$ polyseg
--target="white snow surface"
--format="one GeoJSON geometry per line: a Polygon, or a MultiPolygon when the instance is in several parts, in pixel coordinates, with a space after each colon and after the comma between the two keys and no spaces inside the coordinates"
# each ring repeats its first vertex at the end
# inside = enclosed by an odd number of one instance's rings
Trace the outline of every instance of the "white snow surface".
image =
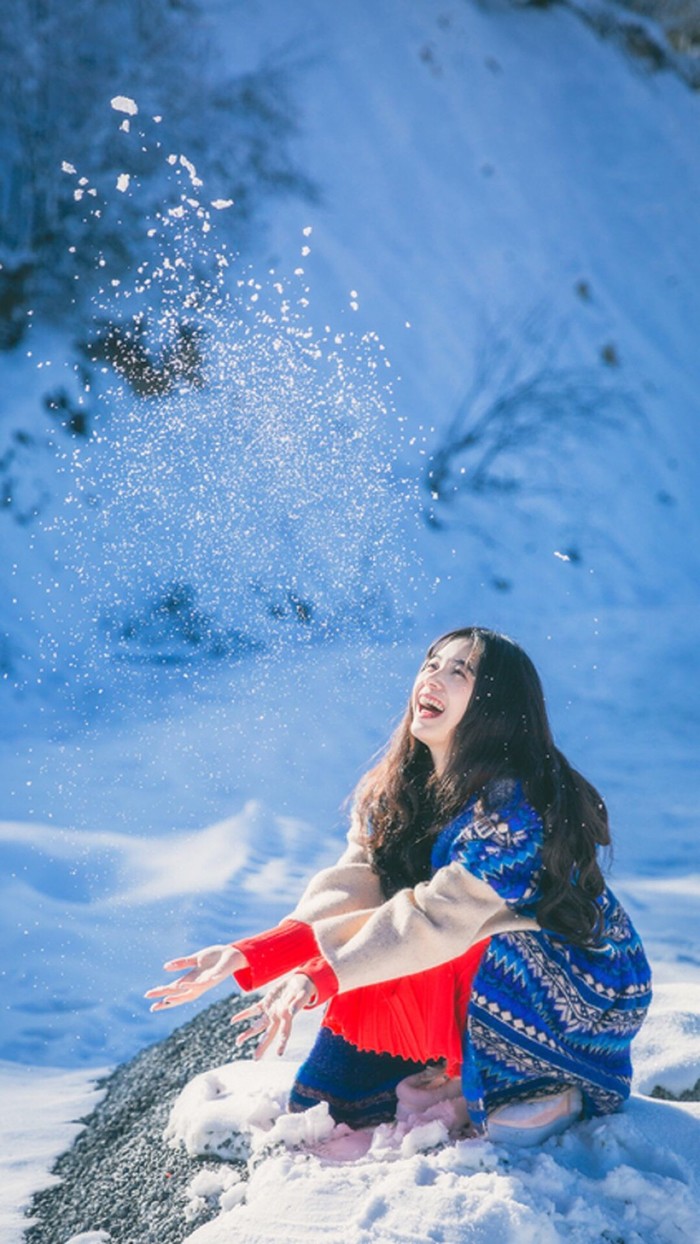
{"type": "MultiPolygon", "coordinates": [[[[0,1066],[0,1098],[2,1102],[0,1121],[0,1241],[4,1244],[14,1244],[22,1239],[23,1231],[30,1222],[24,1215],[35,1189],[57,1182],[57,1177],[49,1174],[53,1162],[71,1143],[80,1130],[79,1120],[98,1105],[99,1098],[94,1081],[107,1071],[66,1070],[38,1068],[1,1061],[0,1066]]],[[[94,1239],[80,1244],[101,1244],[96,1235],[94,1239]]]]}
{"type": "Polygon", "coordinates": [[[205,1206],[221,1211],[187,1238],[200,1244],[223,1244],[233,1239],[258,1242],[323,1240],[367,1244],[371,1241],[431,1240],[512,1244],[623,1239],[628,1243],[693,1241],[700,1204],[700,1106],[683,1107],[634,1095],[620,1115],[578,1124],[534,1150],[518,1150],[484,1141],[450,1139],[444,1121],[426,1116],[354,1134],[342,1125],[334,1127],[324,1103],[301,1115],[284,1115],[284,1101],[298,1061],[313,1033],[313,1021],[304,1016],[294,1047],[282,1059],[269,1056],[257,1063],[232,1063],[193,1079],[174,1105],[166,1135],[172,1145],[182,1144],[191,1155],[248,1158],[249,1182],[228,1184],[226,1167],[213,1167],[191,1193],[185,1211],[190,1223],[205,1206]]]}
{"type": "MultiPolygon", "coordinates": [[[[698,1107],[645,1099],[656,1083],[680,1093],[700,1077],[699,653],[698,360],[700,257],[698,99],[674,74],[652,74],[565,9],[446,2],[211,0],[211,22],[233,68],[243,72],[284,48],[301,49],[301,123],[297,157],[323,190],[319,204],[279,203],[269,210],[267,244],[253,262],[254,296],[270,307],[288,299],[344,367],[363,333],[389,390],[384,412],[364,422],[363,460],[393,451],[384,503],[391,528],[403,513],[401,555],[349,549],[347,565],[367,565],[406,612],[387,616],[382,633],[356,630],[325,646],[284,638],[276,647],[230,662],[168,665],[90,663],[78,642],[95,622],[99,600],[78,592],[71,526],[58,522],[75,486],[73,449],[40,406],[47,391],[74,379],[70,342],[38,325],[27,344],[0,358],[3,453],[15,445],[17,503],[24,515],[46,503],[46,519],[3,527],[2,615],[22,691],[5,695],[0,729],[3,979],[2,1088],[2,1244],[19,1244],[21,1208],[89,1107],[91,1077],[181,1021],[181,1014],[150,1016],[141,996],[171,955],[271,925],[290,909],[305,879],[341,849],[345,798],[400,715],[416,664],[434,633],[470,621],[502,628],[523,643],[542,672],[557,740],[608,801],[615,840],[613,884],[643,935],[654,967],[656,998],[635,1046],[635,1097],[618,1117],[582,1124],[527,1155],[468,1141],[445,1145],[441,1120],[376,1133],[355,1149],[320,1110],[300,1121],[283,1116],[284,1094],[317,1020],[306,1017],[287,1057],[224,1067],[188,1085],[172,1116],[171,1138],[197,1152],[223,1152],[234,1128],[250,1151],[251,1178],[244,1188],[225,1166],[192,1182],[184,1208],[197,1241],[436,1240],[499,1244],[559,1241],[689,1244],[698,1237],[698,1107]],[[502,485],[461,491],[435,510],[441,526],[429,527],[417,511],[415,484],[466,398],[482,414],[500,393],[547,380],[559,403],[565,369],[574,369],[615,417],[609,422],[534,424],[514,447],[500,446],[492,467],[502,485]],[[222,1212],[197,1229],[198,1211],[214,1201],[222,1212]],[[11,441],[15,426],[31,430],[35,445],[11,441]],[[75,680],[67,707],[65,655],[75,680]]],[[[144,462],[152,454],[150,532],[165,560],[180,501],[198,489],[197,525],[187,535],[205,610],[225,599],[230,583],[201,556],[196,539],[212,529],[233,562],[246,549],[226,517],[227,497],[189,469],[192,443],[170,422],[158,440],[139,429],[144,462]]],[[[334,551],[347,539],[329,479],[309,530],[320,550],[309,581],[332,581],[334,551]]],[[[150,556],[116,478],[106,500],[122,576],[150,556]]],[[[203,431],[196,452],[236,473],[235,437],[211,448],[203,431]]],[[[108,459],[121,426],[116,414],[91,454],[108,459]]],[[[261,499],[253,546],[281,516],[261,499]]],[[[366,476],[343,481],[359,506],[366,476]]],[[[113,99],[136,122],[138,102],[114,94],[113,99]]],[[[197,394],[177,414],[196,426],[197,394]]],[[[284,447],[267,478],[279,467],[293,495],[284,447]]],[[[456,480],[476,468],[469,456],[456,459],[456,480]]],[[[273,368],[255,397],[280,387],[273,368]]],[[[241,488],[250,507],[257,503],[253,476],[241,488]]]]}
{"type": "Polygon", "coordinates": [[[467,1140],[440,1146],[440,1133],[425,1134],[432,1125],[414,1130],[424,1134],[411,1153],[392,1133],[392,1125],[381,1125],[365,1158],[342,1163],[302,1152],[275,1154],[256,1167],[247,1186],[245,1200],[193,1232],[187,1240],[210,1244],[242,1238],[246,1243],[319,1240],[367,1244],[371,1241],[440,1240],[457,1244],[468,1242],[529,1244],[616,1239],[638,1242],[694,1240],[698,1213],[697,1164],[697,1122],[677,1107],[635,1098],[624,1113],[605,1124],[580,1124],[525,1158],[488,1143],[467,1140]]]}

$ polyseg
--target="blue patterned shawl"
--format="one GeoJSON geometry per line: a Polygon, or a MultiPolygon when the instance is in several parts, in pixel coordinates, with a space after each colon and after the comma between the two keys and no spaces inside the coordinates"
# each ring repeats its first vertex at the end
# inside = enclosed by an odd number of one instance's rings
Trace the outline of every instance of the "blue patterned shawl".
{"type": "MultiPolygon", "coordinates": [[[[464,1038],[463,1088],[473,1122],[483,1123],[487,1112],[508,1101],[550,1094],[574,1083],[581,1089],[586,1116],[615,1111],[629,1095],[631,1078],[630,1045],[643,1020],[651,998],[650,971],[640,939],[628,916],[608,888],[599,900],[603,917],[603,931],[595,946],[582,947],[551,931],[501,933],[492,937],[473,983],[464,1038]]],[[[540,893],[544,831],[542,818],[526,800],[520,782],[496,780],[469,801],[462,812],[437,836],[430,859],[433,871],[458,860],[473,874],[489,883],[513,909],[534,917],[540,893]]]]}

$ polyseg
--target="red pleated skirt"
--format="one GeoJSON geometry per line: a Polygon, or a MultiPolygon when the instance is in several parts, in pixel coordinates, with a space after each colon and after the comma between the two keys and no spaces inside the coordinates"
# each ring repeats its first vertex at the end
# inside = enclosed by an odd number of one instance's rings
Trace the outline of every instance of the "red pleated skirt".
{"type": "Polygon", "coordinates": [[[398,1055],[408,1060],[427,1063],[445,1059],[447,1075],[458,1075],[462,1061],[462,1038],[473,980],[490,939],[487,938],[471,947],[465,954],[438,967],[394,980],[364,987],[334,996],[327,1010],[322,1024],[361,1050],[398,1055]]]}

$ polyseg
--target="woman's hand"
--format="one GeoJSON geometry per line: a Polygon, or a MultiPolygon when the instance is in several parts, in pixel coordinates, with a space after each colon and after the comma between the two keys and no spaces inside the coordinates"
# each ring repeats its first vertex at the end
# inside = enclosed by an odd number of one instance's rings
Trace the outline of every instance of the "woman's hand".
{"type": "Polygon", "coordinates": [[[232,1017],[231,1024],[255,1017],[254,1022],[236,1038],[236,1044],[240,1045],[258,1034],[265,1034],[256,1049],[254,1057],[259,1059],[277,1039],[277,1054],[281,1055],[286,1048],[295,1014],[309,1002],[314,994],[315,988],[310,978],[302,973],[296,973],[269,991],[262,1000],[232,1017]]]}
{"type": "Polygon", "coordinates": [[[164,971],[178,972],[188,969],[183,976],[167,985],[157,987],[146,992],[145,997],[160,999],[150,1007],[153,1012],[195,1000],[209,989],[246,966],[245,956],[235,947],[230,945],[215,945],[203,949],[192,955],[174,959],[164,964],[164,971]]]}

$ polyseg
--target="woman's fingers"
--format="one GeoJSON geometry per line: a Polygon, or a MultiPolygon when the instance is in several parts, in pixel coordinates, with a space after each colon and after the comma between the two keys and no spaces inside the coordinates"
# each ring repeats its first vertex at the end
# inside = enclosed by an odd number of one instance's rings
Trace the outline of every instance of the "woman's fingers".
{"type": "Polygon", "coordinates": [[[263,1019],[259,1023],[255,1024],[248,1028],[243,1032],[237,1035],[235,1039],[235,1044],[240,1047],[253,1038],[266,1031],[268,1024],[267,1019],[263,1019]]]}
{"type": "Polygon", "coordinates": [[[209,982],[202,980],[201,975],[195,971],[191,971],[184,976],[166,986],[159,986],[146,992],[145,998],[156,998],[160,1000],[149,1009],[153,1011],[179,1005],[186,1002],[196,1000],[209,986],[209,982]]]}
{"type": "Polygon", "coordinates": [[[175,994],[170,994],[154,1004],[150,1008],[151,1012],[157,1011],[163,1009],[181,1005],[186,1002],[195,1000],[199,995],[200,991],[194,990],[188,990],[188,991],[175,994]]]}
{"type": "Polygon", "coordinates": [[[194,992],[188,992],[179,994],[169,994],[151,1005],[150,1009],[152,1012],[166,1008],[178,1006],[190,1001],[196,1000],[198,994],[194,992]]]}
{"type": "Polygon", "coordinates": [[[258,1002],[232,1016],[230,1022],[234,1024],[259,1014],[262,1010],[262,1003],[258,1002]]]}
{"type": "Polygon", "coordinates": [[[156,987],[147,991],[144,996],[148,999],[158,999],[150,1009],[156,1011],[195,1000],[208,989],[219,983],[239,968],[246,961],[234,945],[217,944],[203,949],[191,956],[181,956],[164,963],[164,970],[171,972],[184,971],[184,975],[169,984],[156,987]]]}
{"type": "Polygon", "coordinates": [[[269,1022],[269,1026],[255,1050],[254,1055],[255,1060],[259,1059],[263,1056],[273,1043],[280,1025],[280,1021],[278,1017],[272,1017],[269,1022]]]}
{"type": "Polygon", "coordinates": [[[288,1044],[295,1015],[305,1005],[313,991],[313,985],[309,978],[299,973],[270,990],[264,998],[231,1017],[231,1024],[252,1020],[252,1024],[236,1037],[236,1045],[241,1045],[256,1036],[261,1036],[254,1057],[258,1060],[277,1040],[277,1054],[283,1054],[288,1044]]]}
{"type": "Polygon", "coordinates": [[[280,1028],[280,1034],[277,1046],[277,1053],[280,1057],[286,1048],[291,1032],[294,1011],[288,1011],[281,1017],[280,1028]]]}
{"type": "Polygon", "coordinates": [[[302,985],[292,995],[280,1018],[280,1026],[281,1030],[277,1050],[278,1055],[282,1055],[286,1049],[291,1033],[294,1018],[306,1001],[308,996],[307,989],[302,985]]]}
{"type": "Polygon", "coordinates": [[[185,977],[165,985],[153,988],[147,991],[144,996],[145,998],[160,997],[185,992],[191,988],[193,983],[191,979],[185,977]]]}
{"type": "Polygon", "coordinates": [[[280,1018],[276,1014],[264,1012],[262,1003],[258,1003],[233,1017],[231,1021],[236,1023],[247,1018],[257,1017],[252,1024],[236,1037],[235,1044],[241,1046],[255,1037],[262,1035],[262,1039],[257,1046],[254,1056],[257,1060],[263,1055],[273,1041],[280,1025],[280,1018]]]}
{"type": "Polygon", "coordinates": [[[196,973],[191,972],[182,977],[166,985],[153,988],[145,993],[145,998],[169,998],[181,1001],[198,992],[198,987],[196,973]]]}
{"type": "Polygon", "coordinates": [[[197,956],[187,956],[173,959],[167,962],[163,966],[163,970],[168,971],[179,971],[188,968],[194,968],[198,966],[197,956]]]}

